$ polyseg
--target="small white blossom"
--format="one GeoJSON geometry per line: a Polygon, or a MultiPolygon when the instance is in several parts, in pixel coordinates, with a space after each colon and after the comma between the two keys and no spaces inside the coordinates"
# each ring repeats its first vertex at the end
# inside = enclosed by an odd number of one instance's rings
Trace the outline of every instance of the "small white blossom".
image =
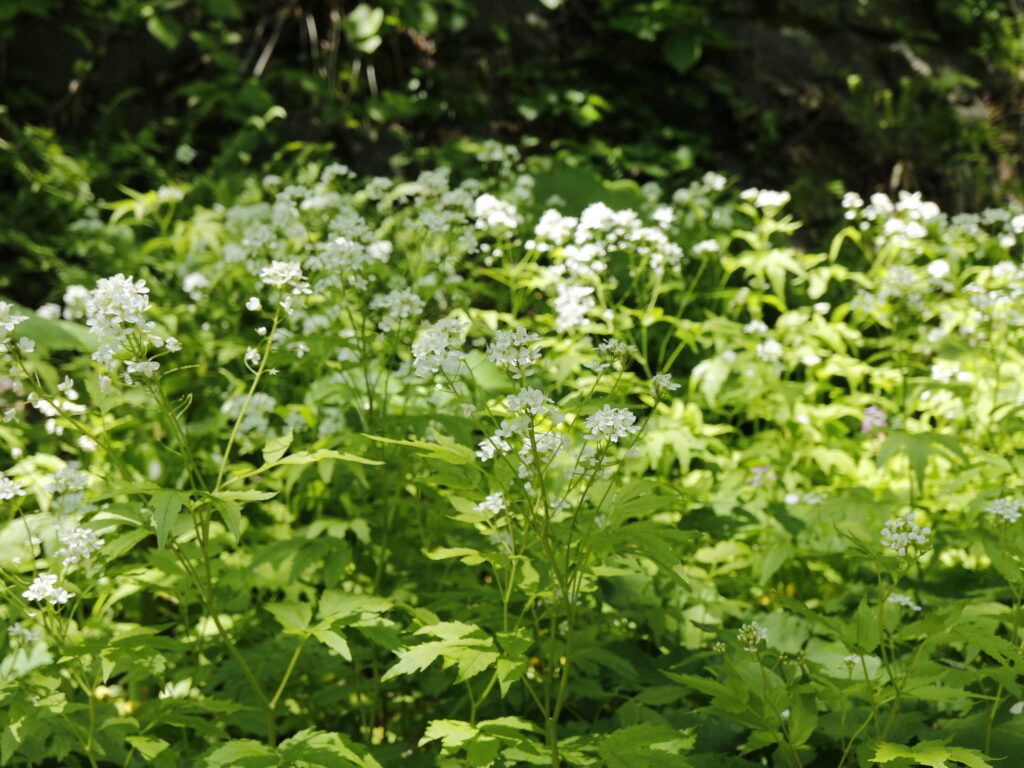
{"type": "Polygon", "coordinates": [[[1018,499],[1008,497],[995,500],[986,507],[985,511],[999,518],[1004,522],[1010,524],[1016,523],[1022,517],[1022,502],[1018,499]]]}
{"type": "Polygon", "coordinates": [[[27,589],[22,592],[22,597],[31,601],[47,601],[50,605],[65,604],[76,595],[56,585],[58,575],[51,573],[44,573],[38,575],[27,589]]]}
{"type": "Polygon", "coordinates": [[[258,297],[253,296],[249,298],[246,302],[245,306],[247,310],[254,312],[259,311],[262,307],[262,303],[258,297]]]}
{"type": "Polygon", "coordinates": [[[908,595],[898,593],[894,593],[888,597],[887,602],[890,603],[902,606],[914,612],[920,612],[923,608],[918,604],[908,595]]]}
{"type": "Polygon", "coordinates": [[[479,512],[486,512],[495,515],[506,509],[506,503],[502,492],[498,491],[485,497],[485,499],[474,507],[474,511],[479,512]]]}
{"type": "Polygon", "coordinates": [[[909,547],[915,546],[919,549],[927,548],[931,528],[918,526],[911,512],[887,521],[881,531],[882,543],[901,556],[906,556],[909,547]]]}
{"type": "Polygon", "coordinates": [[[93,530],[81,527],[74,527],[59,532],[58,537],[63,546],[55,552],[56,556],[61,558],[64,566],[73,565],[88,559],[104,545],[104,539],[98,536],[93,530]]]}
{"type": "Polygon", "coordinates": [[[615,409],[605,404],[601,409],[587,418],[585,424],[588,431],[587,439],[594,440],[607,439],[615,443],[631,434],[635,434],[641,428],[636,423],[636,416],[627,409],[615,409]]]}
{"type": "Polygon", "coordinates": [[[433,324],[425,325],[418,340],[413,344],[412,349],[416,374],[427,379],[441,370],[448,376],[455,376],[465,356],[461,349],[463,335],[468,325],[454,318],[444,318],[433,324]]]}

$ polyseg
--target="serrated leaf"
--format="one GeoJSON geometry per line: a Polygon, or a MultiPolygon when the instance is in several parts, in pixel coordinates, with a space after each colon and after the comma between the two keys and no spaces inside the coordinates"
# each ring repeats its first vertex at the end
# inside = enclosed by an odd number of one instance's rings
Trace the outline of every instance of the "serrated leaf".
{"type": "Polygon", "coordinates": [[[245,739],[231,741],[215,748],[202,759],[201,765],[207,768],[271,768],[278,765],[278,760],[274,750],[255,740],[245,739]]]}
{"type": "Polygon", "coordinates": [[[159,738],[148,736],[126,736],[126,741],[133,747],[147,760],[152,760],[169,747],[169,743],[159,738]]]}
{"type": "Polygon", "coordinates": [[[322,642],[340,655],[348,661],[352,660],[351,652],[348,644],[344,637],[335,631],[326,629],[314,629],[311,633],[313,637],[322,642]]]}
{"type": "Polygon", "coordinates": [[[262,457],[265,464],[270,464],[276,462],[284,456],[293,441],[293,432],[290,430],[283,435],[272,439],[267,442],[262,451],[262,457]]]}
{"type": "Polygon", "coordinates": [[[939,741],[924,741],[911,747],[889,743],[879,743],[872,761],[878,763],[885,763],[900,759],[914,760],[916,765],[923,765],[929,768],[952,768],[948,761],[964,765],[970,768],[993,768],[987,757],[978,750],[952,746],[939,741]]]}
{"type": "Polygon", "coordinates": [[[152,502],[154,509],[154,525],[157,537],[158,549],[163,549],[169,532],[173,529],[174,524],[183,505],[188,502],[189,496],[186,492],[177,490],[159,490],[152,495],[152,502]]]}
{"type": "Polygon", "coordinates": [[[312,616],[312,609],[310,604],[293,602],[272,604],[264,606],[286,630],[294,632],[303,632],[309,627],[312,616]]]}
{"type": "Polygon", "coordinates": [[[443,719],[431,721],[417,746],[422,746],[433,741],[440,741],[445,748],[456,749],[477,736],[481,732],[478,728],[467,722],[443,719]]]}
{"type": "Polygon", "coordinates": [[[669,727],[646,723],[642,723],[617,730],[604,738],[598,748],[598,753],[604,760],[607,768],[686,768],[692,764],[682,758],[678,751],[691,748],[694,739],[686,734],[669,727]]]}

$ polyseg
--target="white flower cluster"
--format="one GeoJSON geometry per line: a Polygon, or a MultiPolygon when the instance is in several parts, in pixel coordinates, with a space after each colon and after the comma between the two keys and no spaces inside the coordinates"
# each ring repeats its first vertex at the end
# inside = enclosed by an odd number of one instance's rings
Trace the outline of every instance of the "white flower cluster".
{"type": "MultiPolygon", "coordinates": [[[[182,345],[173,337],[161,337],[155,333],[155,323],[146,320],[145,315],[149,308],[149,290],[145,281],[120,274],[98,280],[96,287],[84,300],[84,312],[87,325],[104,340],[104,344],[93,354],[92,358],[109,372],[117,371],[123,364],[121,379],[128,387],[135,383],[133,376],[152,377],[159,368],[159,363],[145,359],[147,346],[164,347],[171,351],[178,351],[182,345]]],[[[103,374],[100,378],[101,389],[108,390],[111,384],[109,377],[103,374]]]]}
{"type": "Polygon", "coordinates": [[[37,576],[29,587],[22,592],[22,597],[30,601],[47,602],[51,605],[65,604],[76,595],[57,585],[58,575],[51,573],[42,573],[37,576]]]}
{"type": "Polygon", "coordinates": [[[928,537],[931,533],[931,527],[920,527],[915,521],[912,513],[907,513],[887,521],[881,531],[882,543],[901,556],[906,556],[909,548],[915,547],[920,551],[928,548],[928,537]]]}
{"type": "Polygon", "coordinates": [[[377,294],[371,300],[369,305],[372,310],[384,310],[384,316],[378,324],[379,330],[383,332],[395,331],[401,324],[403,320],[419,316],[425,307],[425,303],[422,298],[412,291],[407,289],[397,289],[385,294],[377,294]]]}
{"type": "Polygon", "coordinates": [[[887,602],[901,606],[906,608],[913,612],[920,612],[923,608],[915,602],[911,596],[899,593],[894,593],[887,598],[887,602]]]}
{"type": "Polygon", "coordinates": [[[626,408],[612,408],[606,403],[602,408],[587,418],[585,423],[588,433],[585,439],[592,440],[601,440],[606,439],[614,443],[626,437],[639,431],[640,427],[636,423],[636,416],[626,408]]]}
{"type": "Polygon", "coordinates": [[[506,503],[502,492],[498,491],[489,495],[482,501],[474,507],[474,511],[482,513],[485,512],[493,515],[497,515],[501,512],[506,509],[506,503]]]}
{"type": "Polygon", "coordinates": [[[476,227],[481,230],[494,231],[514,230],[522,221],[514,204],[501,200],[490,194],[483,194],[476,198],[473,207],[473,211],[476,218],[476,227]]]}
{"type": "Polygon", "coordinates": [[[58,531],[58,537],[63,546],[54,552],[56,556],[62,558],[62,562],[65,567],[74,565],[88,559],[104,545],[104,539],[96,534],[93,530],[80,527],[74,527],[58,531]]]}
{"type": "Polygon", "coordinates": [[[1005,523],[1010,524],[1016,523],[1022,517],[1022,503],[1020,499],[1009,497],[1005,497],[996,500],[989,504],[985,509],[985,511],[995,516],[1005,523]]]}
{"type": "Polygon", "coordinates": [[[450,377],[456,376],[466,354],[460,350],[468,324],[454,318],[444,318],[431,325],[427,324],[423,327],[419,339],[411,346],[416,374],[424,378],[430,378],[440,370],[450,377]]]}
{"type": "Polygon", "coordinates": [[[671,375],[667,373],[655,374],[647,385],[650,393],[655,396],[660,396],[679,389],[681,385],[672,381],[671,375]]]}
{"type": "Polygon", "coordinates": [[[90,482],[89,476],[71,464],[60,469],[51,476],[47,489],[53,496],[50,506],[50,512],[59,519],[72,514],[81,514],[92,510],[85,500],[85,492],[90,482]]]}
{"type": "Polygon", "coordinates": [[[16,326],[28,319],[27,315],[16,313],[13,305],[6,302],[0,301],[0,355],[10,351],[10,344],[11,336],[16,326]]]}
{"type": "Polygon", "coordinates": [[[757,209],[775,211],[789,203],[791,196],[788,191],[781,191],[753,188],[744,189],[740,194],[740,198],[745,201],[752,203],[757,209]]]}
{"type": "Polygon", "coordinates": [[[492,341],[487,349],[487,356],[495,365],[508,371],[513,379],[521,379],[535,372],[534,366],[540,359],[540,353],[531,346],[541,339],[540,335],[527,331],[524,327],[520,326],[511,331],[497,330],[492,341]]]}
{"type": "Polygon", "coordinates": [[[20,483],[8,477],[0,471],[0,500],[6,501],[11,500],[17,497],[25,495],[25,491],[20,483]]]}
{"type": "Polygon", "coordinates": [[[755,621],[742,625],[737,633],[737,637],[744,650],[751,653],[756,653],[759,648],[759,643],[767,641],[768,635],[767,629],[755,621]]]}

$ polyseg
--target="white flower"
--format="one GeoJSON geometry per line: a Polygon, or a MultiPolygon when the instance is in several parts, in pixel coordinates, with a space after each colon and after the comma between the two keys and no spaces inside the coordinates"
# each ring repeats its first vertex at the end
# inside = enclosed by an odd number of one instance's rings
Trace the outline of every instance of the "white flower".
{"type": "Polygon", "coordinates": [[[649,391],[656,396],[667,392],[671,392],[679,389],[681,385],[672,381],[670,374],[666,373],[654,375],[649,383],[649,391]]]}
{"type": "Polygon", "coordinates": [[[26,642],[30,642],[39,640],[39,636],[37,632],[25,628],[21,626],[20,622],[16,622],[8,628],[8,635],[12,638],[20,638],[26,642]]]}
{"type": "Polygon", "coordinates": [[[931,277],[937,280],[943,279],[949,275],[951,270],[949,263],[942,259],[935,259],[927,265],[926,270],[931,277]]]}
{"type": "Polygon", "coordinates": [[[883,544],[901,556],[906,556],[909,547],[914,544],[920,549],[926,548],[928,544],[928,536],[931,532],[931,528],[917,526],[912,513],[908,513],[887,521],[881,531],[883,544]]]}
{"type": "Polygon", "coordinates": [[[636,418],[634,414],[627,409],[615,409],[605,404],[602,408],[587,418],[585,423],[588,433],[585,439],[595,440],[606,439],[616,443],[622,438],[639,431],[640,426],[635,424],[636,418]]]}
{"type": "Polygon", "coordinates": [[[182,288],[193,300],[197,301],[202,298],[202,291],[210,285],[210,281],[206,276],[199,272],[192,272],[184,277],[182,283],[182,288]]]}
{"type": "Polygon", "coordinates": [[[247,366],[254,368],[258,366],[261,360],[261,354],[258,348],[249,346],[244,356],[244,360],[247,366]]]}
{"type": "Polygon", "coordinates": [[[13,331],[16,326],[28,319],[28,315],[15,314],[13,305],[6,302],[0,301],[0,342],[4,341],[13,331]]]}
{"type": "Polygon", "coordinates": [[[254,312],[258,311],[262,308],[262,304],[259,298],[254,296],[249,298],[246,302],[245,306],[247,310],[254,312]]]}
{"type": "Polygon", "coordinates": [[[540,353],[529,346],[535,342],[539,341],[541,337],[520,326],[511,331],[498,330],[487,350],[487,357],[499,367],[509,370],[514,379],[519,379],[531,374],[534,370],[532,366],[540,360],[540,353]]]}
{"type": "Polygon", "coordinates": [[[751,622],[741,626],[737,634],[738,639],[745,650],[752,653],[757,653],[760,642],[766,642],[768,636],[767,629],[756,622],[751,622]]]}
{"type": "Polygon", "coordinates": [[[473,206],[474,214],[477,220],[476,225],[478,229],[486,230],[499,229],[515,229],[520,221],[515,204],[500,200],[491,194],[483,194],[476,199],[473,206]]]}
{"type": "Polygon", "coordinates": [[[765,362],[778,362],[781,358],[784,351],[783,346],[776,340],[772,339],[768,339],[756,345],[755,349],[755,353],[758,358],[765,362]]]}
{"type": "Polygon", "coordinates": [[[125,362],[126,371],[130,374],[136,373],[148,377],[153,376],[159,368],[160,362],[150,361],[139,362],[130,360],[125,362]]]}
{"type": "Polygon", "coordinates": [[[914,612],[920,612],[923,608],[918,604],[908,595],[898,593],[894,593],[888,597],[887,602],[890,603],[902,606],[914,612]]]}
{"type": "Polygon", "coordinates": [[[187,165],[192,163],[196,157],[197,154],[194,148],[187,144],[182,144],[177,147],[175,151],[175,159],[180,163],[187,165]]]}
{"type": "Polygon", "coordinates": [[[298,262],[274,260],[271,264],[260,271],[259,278],[262,283],[281,290],[290,288],[292,293],[297,295],[310,293],[309,285],[303,274],[301,266],[298,262]]]}
{"type": "Polygon", "coordinates": [[[27,337],[21,337],[18,341],[18,349],[24,354],[30,354],[35,351],[36,345],[35,341],[27,337]]]}
{"type": "Polygon", "coordinates": [[[497,515],[507,507],[502,492],[498,491],[485,497],[485,499],[474,507],[474,511],[479,512],[487,512],[493,515],[497,515]]]}
{"type": "Polygon", "coordinates": [[[0,472],[0,500],[10,500],[20,496],[25,496],[25,491],[19,482],[13,480],[0,472]]]}
{"type": "Polygon", "coordinates": [[[401,321],[421,314],[425,306],[423,299],[413,291],[406,289],[398,289],[385,294],[378,294],[372,298],[369,305],[371,309],[385,310],[384,316],[378,324],[378,328],[383,332],[387,332],[395,330],[401,325],[401,321]]]}
{"type": "Polygon", "coordinates": [[[985,511],[999,518],[1004,522],[1010,524],[1016,523],[1022,517],[1022,502],[1018,499],[1008,497],[995,500],[986,507],[985,511]]]}
{"type": "Polygon", "coordinates": [[[59,319],[61,315],[61,306],[55,303],[46,303],[37,308],[36,313],[40,318],[47,319],[59,319]]]}
{"type": "Polygon", "coordinates": [[[710,254],[719,252],[720,248],[720,244],[715,239],[705,239],[695,244],[692,248],[692,252],[696,255],[710,254]]]}
{"type": "Polygon", "coordinates": [[[556,321],[556,326],[560,333],[579,326],[585,321],[587,313],[596,306],[596,301],[593,295],[596,290],[591,286],[587,286],[562,283],[558,285],[556,297],[552,303],[557,316],[556,321]]]}
{"type": "Polygon", "coordinates": [[[56,585],[58,575],[51,573],[38,574],[28,589],[22,591],[22,597],[31,601],[48,601],[51,605],[64,604],[76,595],[56,585]]]}
{"type": "Polygon", "coordinates": [[[440,370],[450,377],[456,375],[465,356],[461,349],[462,337],[469,325],[454,318],[444,318],[432,325],[428,324],[424,326],[419,339],[413,344],[412,349],[416,374],[424,378],[429,378],[440,370]]]}
{"type": "Polygon", "coordinates": [[[540,415],[550,411],[549,407],[550,399],[539,390],[525,386],[520,392],[507,397],[506,402],[509,411],[514,413],[523,410],[525,410],[534,415],[540,415]]]}
{"type": "Polygon", "coordinates": [[[119,338],[134,328],[142,328],[145,324],[145,313],[150,307],[148,298],[149,290],[144,280],[135,280],[120,273],[112,277],[99,279],[95,289],[90,292],[85,302],[86,323],[98,335],[119,338]]]}
{"type": "Polygon", "coordinates": [[[58,537],[63,546],[55,552],[56,556],[61,558],[64,566],[73,565],[88,559],[104,545],[104,539],[98,536],[93,530],[80,527],[75,527],[58,532],[58,537]]]}

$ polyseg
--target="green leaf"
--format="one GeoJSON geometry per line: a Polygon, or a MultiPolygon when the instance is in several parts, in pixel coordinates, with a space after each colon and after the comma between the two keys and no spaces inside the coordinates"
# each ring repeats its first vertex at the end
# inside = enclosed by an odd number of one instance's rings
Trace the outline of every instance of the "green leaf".
{"type": "Polygon", "coordinates": [[[299,732],[281,743],[278,749],[282,766],[308,766],[308,768],[381,768],[380,763],[370,755],[367,749],[353,742],[342,734],[307,729],[299,732]]]}
{"type": "Polygon", "coordinates": [[[343,636],[332,630],[324,629],[314,629],[311,633],[313,637],[326,645],[350,662],[352,658],[348,643],[343,636]]]}
{"type": "Polygon", "coordinates": [[[321,596],[318,608],[318,617],[326,623],[334,624],[338,621],[351,618],[357,619],[366,614],[379,614],[389,610],[393,607],[393,603],[388,599],[377,596],[347,593],[339,590],[325,590],[321,596]]]}
{"type": "Polygon", "coordinates": [[[266,610],[271,613],[287,631],[301,633],[308,629],[312,616],[312,609],[309,603],[281,603],[266,605],[266,610]]]}
{"type": "Polygon", "coordinates": [[[278,765],[278,760],[274,750],[255,740],[245,739],[231,741],[221,745],[210,752],[202,759],[201,765],[207,768],[272,768],[278,765]]]}
{"type": "Polygon", "coordinates": [[[642,723],[617,730],[604,738],[598,748],[598,753],[605,762],[606,768],[686,768],[693,765],[681,757],[679,750],[690,749],[694,742],[693,737],[669,727],[647,723],[642,723]]]}
{"type": "Polygon", "coordinates": [[[402,675],[421,671],[441,657],[445,668],[455,665],[458,670],[457,682],[468,680],[496,663],[499,658],[492,639],[477,627],[459,622],[444,622],[423,627],[415,634],[432,634],[442,639],[438,641],[429,642],[396,651],[399,661],[383,675],[382,682],[402,675]]]}
{"type": "Polygon", "coordinates": [[[140,753],[146,760],[152,760],[170,746],[169,743],[159,738],[148,736],[127,736],[126,741],[140,753]]]}
{"type": "Polygon", "coordinates": [[[365,434],[363,436],[378,442],[407,446],[421,449],[417,455],[425,458],[438,460],[450,464],[458,465],[467,464],[475,464],[477,460],[475,452],[466,446],[456,443],[449,438],[439,435],[434,443],[420,440],[401,440],[365,434]]]}
{"type": "Polygon", "coordinates": [[[182,506],[188,502],[189,494],[183,491],[175,490],[160,490],[152,495],[152,502],[154,509],[154,524],[157,537],[158,549],[163,549],[169,532],[172,530],[182,506]]]}
{"type": "Polygon", "coordinates": [[[806,742],[817,727],[818,719],[818,713],[816,699],[813,694],[800,694],[794,696],[789,723],[789,729],[790,739],[794,746],[800,746],[806,742]]]}
{"type": "Polygon", "coordinates": [[[282,436],[269,440],[264,447],[262,453],[262,457],[265,464],[272,464],[276,462],[284,456],[291,444],[293,439],[293,432],[290,430],[282,436]]]}
{"type": "Polygon", "coordinates": [[[678,73],[682,74],[690,70],[700,59],[702,52],[701,40],[693,34],[684,32],[674,32],[666,36],[662,43],[662,53],[665,59],[678,73]]]}
{"type": "Polygon", "coordinates": [[[181,24],[172,16],[164,14],[153,14],[146,22],[147,29],[151,35],[167,48],[173,50],[178,46],[182,38],[183,32],[181,24]]]}
{"type": "Polygon", "coordinates": [[[456,749],[477,736],[480,732],[478,728],[467,722],[443,719],[431,721],[417,746],[422,746],[433,741],[441,740],[442,746],[450,749],[456,749]]]}
{"type": "Polygon", "coordinates": [[[947,745],[939,741],[925,741],[911,747],[889,743],[879,743],[872,761],[878,763],[885,763],[902,758],[913,760],[916,765],[923,765],[932,768],[951,768],[948,761],[974,768],[993,768],[987,757],[977,750],[947,745]]]}
{"type": "Polygon", "coordinates": [[[276,496],[277,492],[263,491],[252,489],[238,491],[219,491],[211,494],[225,524],[229,531],[236,539],[240,539],[241,531],[242,502],[267,500],[276,496]]]}

